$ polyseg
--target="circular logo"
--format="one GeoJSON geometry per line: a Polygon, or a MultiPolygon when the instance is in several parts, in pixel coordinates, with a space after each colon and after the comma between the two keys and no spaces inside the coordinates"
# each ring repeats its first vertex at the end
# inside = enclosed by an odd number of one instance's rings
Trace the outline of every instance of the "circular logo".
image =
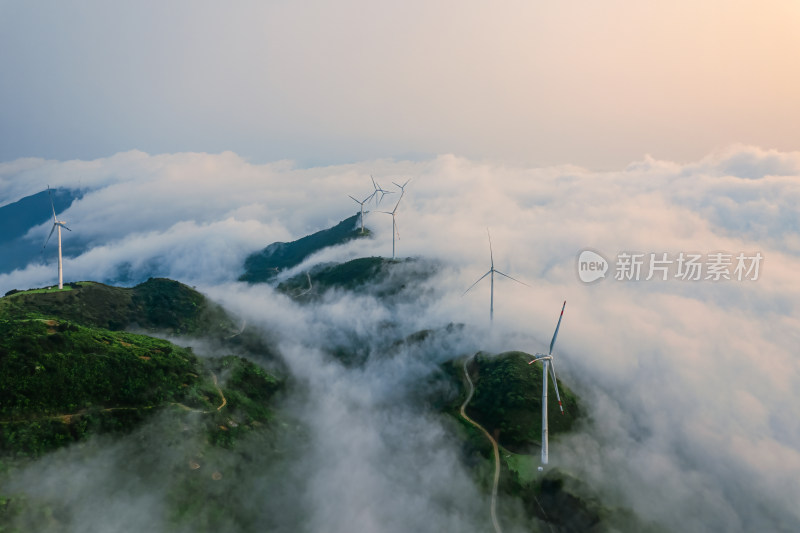
{"type": "Polygon", "coordinates": [[[608,261],[601,255],[593,250],[585,249],[580,252],[577,258],[577,270],[579,279],[585,283],[591,283],[599,280],[605,278],[609,265],[608,261]]]}

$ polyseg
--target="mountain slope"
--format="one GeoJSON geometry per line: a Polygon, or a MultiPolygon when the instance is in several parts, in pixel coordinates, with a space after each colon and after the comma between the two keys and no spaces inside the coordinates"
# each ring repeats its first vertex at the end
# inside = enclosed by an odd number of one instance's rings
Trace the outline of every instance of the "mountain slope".
{"type": "MultiPolygon", "coordinates": [[[[190,350],[161,339],[120,331],[129,327],[177,335],[190,334],[216,340],[222,354],[240,351],[247,341],[225,312],[192,288],[168,279],[151,279],[131,289],[86,282],[71,284],[61,291],[44,289],[19,292],[0,298],[0,452],[37,455],[90,434],[115,430],[130,430],[152,412],[174,404],[188,410],[213,414],[221,403],[222,389],[228,390],[225,416],[239,416],[237,428],[211,438],[231,439],[251,421],[262,423],[269,419],[271,397],[281,382],[244,358],[234,357],[199,359],[190,350]],[[234,330],[237,342],[228,339],[234,330]]],[[[269,353],[262,344],[257,352],[269,353]]]]}
{"type": "MultiPolygon", "coordinates": [[[[510,450],[530,452],[531,448],[540,446],[541,437],[541,403],[543,369],[541,364],[527,364],[533,357],[522,352],[507,352],[497,355],[478,354],[470,366],[471,375],[475,383],[475,395],[468,409],[468,414],[497,436],[499,443],[510,450]]],[[[559,433],[568,432],[582,414],[577,396],[559,380],[559,389],[565,414],[560,413],[553,384],[550,378],[548,397],[548,427],[551,438],[559,433]]]]}
{"type": "Polygon", "coordinates": [[[12,291],[0,300],[0,311],[23,313],[31,312],[50,315],[88,325],[114,330],[133,328],[180,334],[226,335],[238,329],[222,309],[191,288],[178,282],[162,278],[153,278],[132,288],[116,287],[93,282],[69,283],[64,291],[52,290],[12,291]]]}
{"type": "Polygon", "coordinates": [[[435,273],[437,265],[429,261],[408,258],[400,260],[377,257],[364,257],[338,264],[324,264],[315,266],[308,272],[297,275],[279,284],[276,289],[300,301],[311,301],[331,290],[336,289],[370,294],[382,298],[395,296],[405,289],[419,289],[423,281],[435,273]]]}
{"type": "Polygon", "coordinates": [[[291,242],[277,242],[271,244],[259,252],[250,255],[245,261],[245,273],[240,276],[239,280],[253,283],[270,281],[276,276],[278,271],[296,266],[312,254],[324,248],[344,243],[352,239],[362,236],[357,225],[360,214],[357,214],[340,222],[331,228],[325,229],[291,242]]]}
{"type": "Polygon", "coordinates": [[[171,280],[153,280],[131,290],[86,282],[64,291],[25,291],[0,299],[0,531],[64,531],[84,521],[63,498],[61,484],[55,492],[42,485],[33,490],[15,484],[16,470],[48,468],[63,461],[55,471],[114,456],[115,466],[110,473],[96,471],[89,477],[108,474],[122,484],[143,482],[149,488],[164,487],[169,530],[220,531],[231,515],[252,512],[242,501],[248,489],[237,484],[236,471],[256,464],[259,471],[280,460],[282,452],[276,445],[287,431],[285,419],[277,414],[275,398],[285,383],[247,359],[231,355],[197,358],[192,351],[161,339],[95,326],[111,322],[117,327],[144,324],[156,331],[200,333],[215,324],[206,317],[210,303],[194,290],[171,280]],[[221,491],[234,497],[220,497],[221,491]]]}
{"type": "Polygon", "coordinates": [[[38,455],[94,433],[130,430],[154,411],[172,405],[191,411],[216,414],[220,405],[228,406],[224,417],[238,416],[242,428],[252,421],[261,423],[269,418],[269,399],[279,387],[279,381],[248,361],[238,358],[199,360],[190,349],[178,347],[169,342],[142,335],[112,331],[31,313],[24,316],[0,314],[0,454],[38,455]],[[222,389],[217,387],[217,376],[224,369],[228,375],[222,389]]]}
{"type": "MultiPolygon", "coordinates": [[[[608,504],[603,495],[565,469],[548,467],[539,472],[540,454],[542,365],[527,365],[532,356],[521,352],[508,352],[495,355],[480,353],[466,365],[471,377],[476,383],[475,394],[466,409],[470,417],[480,418],[480,424],[500,442],[500,521],[514,511],[503,503],[519,497],[532,530],[547,530],[568,533],[609,533],[623,531],[646,533],[665,533],[656,526],[644,521],[629,509],[608,504]]],[[[461,398],[450,398],[441,408],[459,421],[464,442],[465,460],[474,465],[474,471],[488,478],[487,469],[492,462],[493,449],[485,435],[461,419],[457,411],[466,394],[466,382],[462,381],[464,387],[461,398]]],[[[559,380],[559,389],[567,415],[560,416],[552,384],[548,409],[551,444],[553,435],[570,432],[584,415],[576,395],[559,380]]],[[[452,383],[461,373],[463,359],[451,361],[442,366],[442,372],[452,383]]]]}

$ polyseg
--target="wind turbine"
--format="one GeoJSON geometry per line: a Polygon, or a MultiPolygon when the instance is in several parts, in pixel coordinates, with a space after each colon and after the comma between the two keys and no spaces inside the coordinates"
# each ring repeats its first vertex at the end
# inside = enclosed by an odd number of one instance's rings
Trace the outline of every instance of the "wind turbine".
{"type": "Polygon", "coordinates": [[[371,174],[370,177],[373,184],[374,190],[373,195],[376,199],[376,206],[382,201],[385,194],[393,194],[395,191],[389,191],[382,188],[374,179],[371,174]],[[377,196],[378,193],[382,193],[379,199],[377,196]]]}
{"type": "Polygon", "coordinates": [[[493,255],[491,241],[491,236],[487,227],[487,234],[489,238],[490,254],[490,259],[491,263],[490,270],[482,276],[465,291],[462,296],[468,292],[484,278],[490,275],[491,284],[490,291],[490,321],[493,321],[493,302],[494,280],[494,274],[496,273],[526,286],[530,287],[529,285],[495,269],[493,261],[493,255]]]}
{"type": "Polygon", "coordinates": [[[392,216],[393,224],[393,248],[392,259],[396,258],[395,257],[395,234],[399,240],[399,233],[397,227],[395,216],[396,215],[396,211],[402,198],[405,192],[403,191],[395,207],[391,212],[385,211],[380,211],[383,213],[389,214],[392,216]]]}
{"type": "Polygon", "coordinates": [[[347,195],[360,205],[361,209],[361,234],[365,233],[364,224],[364,216],[365,212],[364,209],[364,205],[367,201],[373,197],[375,193],[373,193],[362,201],[357,200],[356,198],[351,195],[347,195]]]}
{"type": "MultiPolygon", "coordinates": [[[[534,359],[527,364],[532,364],[538,361],[542,361],[543,365],[543,372],[542,377],[543,381],[542,398],[542,442],[541,461],[542,465],[548,465],[548,416],[547,409],[548,387],[548,367],[552,374],[554,386],[562,416],[564,412],[558,388],[556,374],[553,363],[552,351],[558,334],[564,311],[566,301],[564,301],[555,331],[551,341],[548,354],[536,353],[534,359]]],[[[544,470],[541,465],[538,470],[544,470]]]]}
{"type": "Polygon", "coordinates": [[[65,224],[65,221],[57,219],[55,211],[51,193],[50,193],[49,184],[47,188],[53,214],[53,226],[49,235],[43,246],[43,251],[52,236],[54,231],[58,230],[58,281],[59,279],[58,288],[59,290],[63,289],[63,280],[62,257],[62,251],[61,228],[71,231],[65,224]]]}

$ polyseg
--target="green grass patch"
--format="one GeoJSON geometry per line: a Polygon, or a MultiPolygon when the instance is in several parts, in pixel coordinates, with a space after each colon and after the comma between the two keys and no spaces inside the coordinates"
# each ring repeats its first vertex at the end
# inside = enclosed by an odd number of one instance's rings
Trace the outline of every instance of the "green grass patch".
{"type": "Polygon", "coordinates": [[[517,477],[519,483],[525,485],[534,481],[539,473],[538,469],[541,460],[539,455],[517,454],[505,449],[501,449],[500,452],[503,459],[510,472],[517,477]]]}
{"type": "Polygon", "coordinates": [[[62,289],[58,289],[57,286],[34,289],[31,289],[23,291],[15,291],[6,295],[10,297],[17,295],[43,294],[54,293],[58,293],[73,290],[73,287],[68,284],[64,285],[62,289]]]}
{"type": "Polygon", "coordinates": [[[165,331],[175,334],[198,334],[204,336],[226,337],[239,329],[221,308],[193,289],[176,281],[162,278],[152,278],[132,288],[115,287],[93,282],[81,282],[65,285],[69,290],[38,289],[16,292],[0,299],[0,315],[20,316],[30,313],[60,317],[80,324],[114,330],[133,328],[155,331],[165,331]]]}

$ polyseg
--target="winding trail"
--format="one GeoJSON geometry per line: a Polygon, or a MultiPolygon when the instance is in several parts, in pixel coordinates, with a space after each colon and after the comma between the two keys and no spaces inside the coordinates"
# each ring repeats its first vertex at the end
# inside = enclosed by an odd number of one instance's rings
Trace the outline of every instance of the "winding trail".
{"type": "Polygon", "coordinates": [[[310,275],[307,271],[306,274],[308,281],[309,285],[308,289],[305,290],[296,295],[299,297],[304,295],[308,293],[313,289],[312,282],[310,276],[310,275]]]}
{"type": "Polygon", "coordinates": [[[496,533],[503,533],[498,521],[496,511],[496,504],[500,471],[500,459],[498,443],[489,433],[486,429],[472,419],[466,414],[465,410],[471,399],[474,393],[474,387],[467,370],[467,365],[471,357],[464,359],[463,369],[464,375],[469,386],[469,392],[465,401],[461,406],[460,411],[461,416],[468,422],[481,431],[492,443],[494,455],[495,468],[492,491],[491,506],[491,515],[494,528],[496,533]]]}
{"type": "MultiPolygon", "coordinates": [[[[218,380],[216,375],[212,371],[211,373],[214,385],[219,395],[221,400],[221,404],[216,408],[216,411],[219,411],[227,405],[227,400],[218,384],[218,380]]],[[[170,405],[174,405],[179,407],[187,411],[201,413],[206,414],[213,413],[213,410],[203,410],[192,408],[181,403],[177,402],[170,402],[170,405]]]]}
{"type": "Polygon", "coordinates": [[[222,401],[221,405],[215,410],[219,411],[224,407],[226,406],[227,402],[227,400],[218,384],[218,380],[216,374],[212,373],[212,376],[215,387],[217,390],[219,394],[222,401]]]}
{"type": "Polygon", "coordinates": [[[243,319],[242,324],[240,331],[229,336],[225,339],[231,339],[236,337],[242,334],[244,331],[246,327],[247,323],[246,319],[243,319]]]}

